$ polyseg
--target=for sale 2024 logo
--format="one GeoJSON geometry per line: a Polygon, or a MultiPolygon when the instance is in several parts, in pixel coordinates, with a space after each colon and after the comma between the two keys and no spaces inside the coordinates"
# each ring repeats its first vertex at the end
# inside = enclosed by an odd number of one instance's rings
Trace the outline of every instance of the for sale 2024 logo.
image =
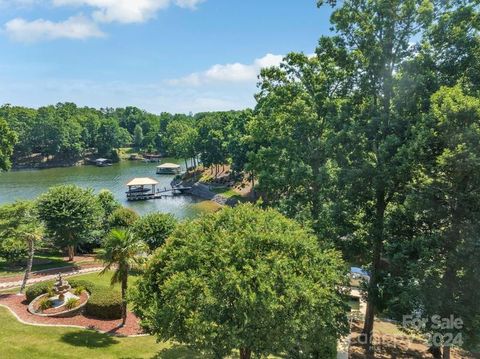
{"type": "Polygon", "coordinates": [[[462,333],[460,332],[464,325],[463,320],[452,315],[446,318],[439,315],[434,315],[429,318],[423,318],[411,315],[407,315],[403,317],[403,326],[416,330],[425,332],[428,329],[427,338],[429,345],[438,346],[442,345],[445,346],[461,346],[463,343],[462,333]]]}

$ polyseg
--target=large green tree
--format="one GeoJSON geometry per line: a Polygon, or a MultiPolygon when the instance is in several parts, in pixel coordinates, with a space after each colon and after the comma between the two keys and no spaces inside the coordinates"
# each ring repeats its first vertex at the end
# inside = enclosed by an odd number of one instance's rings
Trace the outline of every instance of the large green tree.
{"type": "Polygon", "coordinates": [[[418,139],[421,149],[422,164],[415,173],[415,184],[407,198],[399,225],[405,229],[392,235],[394,239],[387,249],[394,274],[387,288],[394,290],[387,303],[389,312],[399,317],[414,314],[428,320],[422,330],[429,334],[434,351],[439,359],[442,348],[444,359],[450,358],[450,347],[462,345],[473,349],[480,340],[478,329],[480,312],[477,304],[480,300],[480,254],[478,237],[480,214],[480,100],[465,93],[459,85],[452,88],[442,87],[432,98],[432,109],[418,126],[418,139]],[[444,319],[453,317],[462,321],[460,326],[452,328],[437,328],[431,318],[437,315],[444,319]]]}
{"type": "Polygon", "coordinates": [[[13,153],[15,143],[17,142],[17,136],[15,132],[11,130],[6,121],[0,118],[0,171],[5,171],[11,168],[11,157],[13,153]]]}
{"type": "Polygon", "coordinates": [[[234,349],[239,350],[241,359],[247,359],[254,355],[262,355],[289,352],[293,355],[311,355],[316,358],[334,358],[336,353],[336,341],[347,329],[345,301],[339,291],[345,280],[345,266],[338,252],[324,248],[310,232],[274,210],[262,210],[250,205],[240,205],[180,225],[169,238],[163,247],[156,251],[143,278],[138,281],[134,297],[134,310],[142,320],[142,325],[161,340],[173,340],[181,342],[220,358],[230,355],[234,349]]]}
{"type": "MultiPolygon", "coordinates": [[[[249,156],[248,168],[254,172],[259,181],[258,188],[268,203],[277,207],[290,216],[312,222],[317,229],[323,228],[319,222],[325,215],[332,189],[332,182],[334,175],[335,137],[342,128],[341,116],[343,100],[349,87],[348,75],[349,67],[340,68],[336,62],[336,54],[325,46],[318,50],[318,55],[310,57],[303,54],[289,54],[278,68],[263,69],[261,75],[260,92],[256,97],[258,102],[254,114],[253,120],[248,124],[252,151],[249,156]]],[[[348,63],[348,56],[344,50],[344,64],[348,63]]]]}
{"type": "Polygon", "coordinates": [[[75,249],[78,245],[94,236],[99,226],[99,221],[103,212],[96,197],[91,189],[83,189],[74,185],[62,185],[51,188],[39,197],[37,202],[38,214],[45,224],[48,237],[52,239],[57,245],[68,249],[69,260],[73,260],[75,253],[75,249]]]}
{"type": "Polygon", "coordinates": [[[161,213],[150,213],[138,219],[133,225],[132,231],[134,232],[137,237],[147,244],[150,250],[155,250],[163,245],[168,237],[173,231],[177,224],[177,219],[172,215],[168,213],[161,213]]]}
{"type": "MultiPolygon", "coordinates": [[[[332,40],[322,39],[320,44],[334,41],[338,50],[344,50],[352,56],[355,65],[352,74],[352,111],[346,123],[341,175],[345,196],[352,205],[349,215],[355,222],[356,229],[354,235],[367,243],[368,252],[365,261],[369,264],[370,272],[367,294],[367,307],[363,331],[366,337],[367,349],[370,346],[375,314],[380,304],[381,284],[385,274],[383,261],[385,244],[387,240],[385,229],[396,201],[403,196],[405,188],[411,178],[413,163],[411,155],[412,142],[411,125],[419,119],[405,112],[402,102],[404,94],[400,90],[398,73],[403,63],[413,55],[412,40],[426,24],[433,11],[430,1],[416,0],[348,0],[340,3],[333,11],[331,21],[336,35],[332,40]]],[[[319,6],[324,3],[337,4],[333,1],[318,1],[319,6]]]]}

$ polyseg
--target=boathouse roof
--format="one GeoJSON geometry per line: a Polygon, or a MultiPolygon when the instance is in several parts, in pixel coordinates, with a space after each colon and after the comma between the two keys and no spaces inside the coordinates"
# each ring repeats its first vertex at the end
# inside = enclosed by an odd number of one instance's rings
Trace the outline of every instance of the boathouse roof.
{"type": "Polygon", "coordinates": [[[128,183],[127,182],[127,186],[136,186],[151,185],[155,185],[159,183],[159,182],[151,178],[147,177],[143,178],[135,178],[128,183]]]}
{"type": "Polygon", "coordinates": [[[176,169],[180,168],[180,165],[172,163],[164,163],[164,164],[157,166],[157,168],[164,169],[176,169]]]}

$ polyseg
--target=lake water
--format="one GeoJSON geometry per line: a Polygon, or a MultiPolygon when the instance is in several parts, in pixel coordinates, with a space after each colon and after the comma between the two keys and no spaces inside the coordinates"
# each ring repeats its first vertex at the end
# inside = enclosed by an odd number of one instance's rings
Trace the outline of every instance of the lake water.
{"type": "MultiPolygon", "coordinates": [[[[189,196],[170,196],[155,200],[130,202],[126,200],[125,190],[127,190],[126,183],[136,177],[151,177],[160,182],[158,188],[169,187],[173,177],[168,175],[155,175],[157,163],[145,163],[141,161],[123,161],[108,167],[85,166],[34,170],[25,170],[0,173],[0,204],[7,203],[22,199],[34,199],[43,192],[47,191],[49,187],[60,184],[75,184],[85,188],[92,188],[96,191],[107,189],[111,191],[117,199],[125,206],[134,209],[139,215],[155,211],[172,213],[178,218],[193,218],[205,212],[211,211],[214,206],[210,201],[205,201],[189,196]]],[[[180,161],[169,159],[163,159],[162,162],[174,162],[182,165],[180,161]]]]}

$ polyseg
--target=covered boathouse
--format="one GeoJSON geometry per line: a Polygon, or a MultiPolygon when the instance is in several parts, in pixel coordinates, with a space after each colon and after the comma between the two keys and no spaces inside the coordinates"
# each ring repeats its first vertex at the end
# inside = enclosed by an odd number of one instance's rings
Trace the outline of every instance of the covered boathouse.
{"type": "Polygon", "coordinates": [[[145,200],[154,199],[156,191],[156,186],[160,183],[155,180],[146,176],[145,178],[135,178],[128,183],[127,182],[128,191],[126,192],[127,196],[127,200],[131,201],[140,200],[145,200]]]}

